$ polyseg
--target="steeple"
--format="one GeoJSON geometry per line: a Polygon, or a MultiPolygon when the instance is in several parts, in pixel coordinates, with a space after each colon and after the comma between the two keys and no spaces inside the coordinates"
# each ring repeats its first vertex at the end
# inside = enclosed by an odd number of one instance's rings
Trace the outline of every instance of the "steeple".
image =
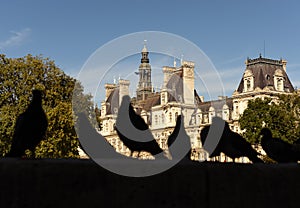
{"type": "Polygon", "coordinates": [[[142,50],[142,54],[141,63],[149,63],[148,52],[148,48],[147,50],[146,44],[147,40],[144,40],[144,46],[142,50]]]}
{"type": "Polygon", "coordinates": [[[144,46],[141,52],[142,57],[141,59],[141,63],[139,67],[139,73],[138,71],[139,77],[139,81],[137,89],[137,100],[145,100],[150,93],[151,95],[153,89],[151,79],[151,67],[149,63],[149,61],[148,54],[149,54],[148,50],[146,46],[146,40],[144,40],[144,46]]]}

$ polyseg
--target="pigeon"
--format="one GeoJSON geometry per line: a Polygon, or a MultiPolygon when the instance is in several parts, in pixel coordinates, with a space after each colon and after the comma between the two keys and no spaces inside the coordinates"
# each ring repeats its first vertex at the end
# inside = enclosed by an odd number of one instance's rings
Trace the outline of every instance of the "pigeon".
{"type": "Polygon", "coordinates": [[[172,133],[168,136],[168,139],[167,142],[169,148],[175,141],[178,136],[180,130],[181,124],[181,115],[179,115],[176,120],[176,124],[172,133]]]}
{"type": "Polygon", "coordinates": [[[31,102],[25,112],[19,115],[16,121],[10,152],[6,153],[6,157],[21,157],[25,155],[25,152],[28,148],[32,152],[34,157],[35,148],[45,137],[48,124],[47,118],[45,113],[42,107],[42,91],[38,90],[32,90],[32,98],[31,102]]]}
{"type": "Polygon", "coordinates": [[[279,138],[273,138],[272,136],[272,132],[267,128],[263,128],[260,133],[260,135],[262,135],[261,141],[261,145],[263,149],[269,157],[279,163],[288,163],[297,162],[300,158],[300,149],[299,149],[297,144],[290,144],[284,141],[279,138]]]}
{"type": "Polygon", "coordinates": [[[232,131],[229,127],[228,123],[222,119],[218,117],[214,117],[211,126],[207,126],[201,131],[200,136],[201,137],[202,145],[204,145],[208,135],[208,133],[212,125],[216,125],[216,123],[217,123],[225,122],[224,129],[220,129],[222,132],[221,136],[217,145],[213,152],[210,155],[210,157],[219,156],[221,152],[222,152],[229,157],[233,159],[233,162],[235,162],[235,158],[244,157],[242,156],[247,157],[254,163],[263,163],[263,161],[258,157],[259,153],[254,150],[251,145],[251,144],[246,141],[242,136],[237,133],[232,131]]]}
{"type": "Polygon", "coordinates": [[[154,138],[148,126],[142,117],[135,112],[131,103],[129,96],[124,96],[121,104],[116,122],[115,129],[120,139],[124,144],[126,146],[131,150],[131,157],[133,152],[137,151],[138,152],[145,151],[151,153],[154,157],[158,158],[163,151],[157,142],[154,138]],[[133,126],[128,125],[129,122],[133,126]],[[128,138],[131,136],[132,138],[128,138]],[[127,113],[126,111],[127,108],[127,113]]]}
{"type": "Polygon", "coordinates": [[[184,119],[183,115],[179,115],[177,118],[175,127],[172,133],[169,135],[167,143],[168,147],[172,157],[175,158],[179,158],[177,157],[183,156],[183,158],[179,161],[182,162],[191,161],[190,157],[191,155],[191,145],[190,138],[187,134],[184,127],[184,119]],[[177,145],[174,144],[177,143],[177,145]]]}
{"type": "MultiPolygon", "coordinates": [[[[206,126],[201,130],[200,135],[200,137],[202,145],[203,147],[204,145],[209,132],[210,128],[210,126],[206,126]]],[[[217,156],[219,156],[220,155],[222,151],[220,149],[220,145],[217,145],[214,150],[210,155],[211,158],[217,156]]],[[[220,141],[219,142],[220,144],[220,141]]]]}
{"type": "Polygon", "coordinates": [[[80,143],[79,146],[89,157],[93,158],[110,159],[114,158],[115,159],[121,159],[126,157],[116,152],[113,146],[100,134],[97,131],[91,124],[89,120],[87,115],[85,113],[81,112],[82,113],[77,113],[78,119],[77,125],[78,129],[78,134],[80,143]]]}

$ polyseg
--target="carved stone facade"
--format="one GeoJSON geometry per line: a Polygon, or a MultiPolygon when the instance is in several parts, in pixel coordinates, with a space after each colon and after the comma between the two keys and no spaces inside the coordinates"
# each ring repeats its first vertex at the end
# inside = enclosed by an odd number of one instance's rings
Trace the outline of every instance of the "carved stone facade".
{"type": "Polygon", "coordinates": [[[248,101],[258,98],[262,98],[268,97],[274,100],[278,99],[278,95],[283,94],[288,94],[294,92],[294,88],[286,72],[286,67],[287,61],[283,60],[276,60],[268,59],[261,57],[254,59],[247,59],[245,63],[246,68],[241,81],[239,85],[237,91],[236,89],[232,96],[233,102],[233,114],[232,118],[235,132],[241,132],[238,122],[240,116],[244,111],[247,107],[248,101]]]}
{"type": "MultiPolygon", "coordinates": [[[[150,91],[151,82],[151,78],[145,76],[151,75],[151,70],[147,50],[144,46],[141,62],[148,64],[139,67],[139,73],[140,77],[137,92],[137,97],[132,98],[132,103],[137,113],[141,115],[148,125],[152,132],[154,137],[162,149],[167,149],[167,138],[172,132],[175,126],[177,116],[182,113],[186,116],[184,122],[187,134],[190,136],[192,151],[191,159],[196,160],[206,160],[208,155],[202,148],[200,140],[200,132],[203,127],[210,124],[214,116],[220,116],[229,123],[231,129],[237,132],[241,132],[238,121],[239,117],[247,107],[248,101],[257,98],[270,97],[277,100],[278,95],[284,93],[292,93],[294,89],[286,73],[286,61],[282,60],[273,60],[260,57],[256,59],[246,59],[246,68],[240,83],[231,98],[225,97],[221,97],[217,100],[204,102],[203,97],[198,95],[194,81],[194,62],[186,61],[182,61],[181,66],[177,67],[164,66],[162,69],[164,76],[163,86],[159,93],[150,91]]],[[[122,144],[113,128],[115,123],[119,105],[123,96],[129,94],[128,88],[129,84],[129,80],[119,80],[119,84],[109,84],[105,85],[106,93],[106,98],[101,104],[101,117],[102,129],[100,133],[122,154],[129,155],[130,151],[127,147],[122,144]]],[[[232,161],[223,154],[218,157],[209,160],[228,161],[232,161]]],[[[248,158],[240,158],[238,162],[249,162],[248,158]]],[[[147,158],[150,155],[146,153],[143,155],[147,158]]]]}

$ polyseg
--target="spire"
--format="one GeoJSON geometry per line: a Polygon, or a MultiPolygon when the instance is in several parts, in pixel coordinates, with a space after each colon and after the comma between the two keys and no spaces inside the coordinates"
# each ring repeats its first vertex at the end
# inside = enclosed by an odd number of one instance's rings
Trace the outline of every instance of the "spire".
{"type": "Polygon", "coordinates": [[[151,67],[149,63],[148,53],[149,55],[149,53],[146,46],[146,40],[144,40],[144,46],[141,52],[142,55],[141,60],[141,64],[140,64],[138,73],[135,73],[139,75],[139,81],[137,89],[137,100],[145,100],[149,94],[150,94],[153,92],[151,78],[151,67]]]}
{"type": "Polygon", "coordinates": [[[148,48],[147,50],[146,44],[147,40],[144,40],[144,46],[141,53],[142,53],[142,56],[141,63],[149,63],[148,52],[148,48]]]}

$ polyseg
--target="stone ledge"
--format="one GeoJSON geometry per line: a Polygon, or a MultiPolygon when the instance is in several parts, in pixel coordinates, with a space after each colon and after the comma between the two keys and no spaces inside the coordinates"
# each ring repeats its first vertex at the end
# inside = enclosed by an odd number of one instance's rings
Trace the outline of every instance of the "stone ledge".
{"type": "Polygon", "coordinates": [[[1,189],[0,196],[0,207],[31,207],[56,207],[132,207],[200,207],[215,208],[226,207],[231,208],[252,207],[300,207],[300,166],[296,164],[273,165],[259,164],[252,165],[248,164],[229,164],[211,163],[179,164],[165,172],[154,176],[142,178],[133,178],[116,175],[102,168],[90,160],[75,160],[71,159],[53,160],[49,159],[35,160],[7,159],[2,158],[0,162],[1,189]]]}

